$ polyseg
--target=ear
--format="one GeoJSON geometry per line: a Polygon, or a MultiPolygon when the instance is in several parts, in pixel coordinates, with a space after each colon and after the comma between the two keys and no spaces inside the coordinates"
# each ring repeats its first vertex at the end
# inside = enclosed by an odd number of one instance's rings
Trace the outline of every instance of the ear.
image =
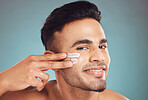
{"type": "Polygon", "coordinates": [[[48,50],[44,52],[44,55],[49,54],[53,54],[55,53],[49,50],[48,50]]]}

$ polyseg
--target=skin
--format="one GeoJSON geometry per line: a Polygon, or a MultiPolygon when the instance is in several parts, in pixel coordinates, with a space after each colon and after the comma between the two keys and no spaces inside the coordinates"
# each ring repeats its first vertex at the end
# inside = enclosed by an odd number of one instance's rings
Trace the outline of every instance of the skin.
{"type": "MultiPolygon", "coordinates": [[[[2,85],[1,86],[5,87],[11,85],[12,89],[9,88],[5,89],[1,92],[0,93],[3,94],[0,98],[0,100],[14,100],[128,100],[127,98],[120,94],[108,89],[106,89],[102,92],[95,92],[96,90],[107,87],[106,86],[106,81],[110,63],[110,59],[107,47],[107,42],[102,40],[106,40],[105,34],[100,24],[96,20],[88,18],[83,19],[75,21],[65,25],[65,26],[61,32],[55,32],[55,37],[59,40],[58,44],[61,48],[60,47],[60,52],[69,53],[80,53],[80,57],[76,58],[78,59],[78,63],[73,65],[69,60],[69,65],[65,66],[66,61],[59,62],[57,60],[63,59],[67,57],[65,56],[61,58],[57,57],[57,55],[50,51],[46,51],[42,57],[44,58],[44,62],[46,62],[46,66],[44,63],[44,69],[42,66],[40,57],[42,56],[38,57],[37,55],[32,57],[31,61],[36,61],[39,63],[33,63],[32,68],[31,66],[32,70],[34,67],[40,71],[39,73],[43,73],[43,74],[42,78],[39,74],[34,76],[43,79],[42,83],[40,80],[39,84],[36,83],[37,79],[34,78],[34,82],[33,83],[29,77],[30,83],[31,84],[27,84],[24,86],[20,87],[18,86],[24,84],[24,80],[29,80],[24,78],[29,74],[25,74],[29,71],[27,70],[26,72],[21,72],[22,69],[24,71],[24,68],[20,69],[21,66],[27,67],[26,62],[24,62],[31,58],[26,58],[25,60],[20,62],[16,65],[10,69],[5,72],[1,73],[1,80],[5,80],[2,85]],[[93,68],[95,67],[100,68],[104,68],[104,72],[106,72],[102,75],[93,75],[86,73],[85,69],[89,68],[93,68]],[[50,70],[49,69],[55,70],[56,80],[47,82],[49,75],[46,74],[42,71],[46,70],[50,70]],[[14,80],[10,82],[9,80],[9,76],[14,74],[16,70],[20,70],[16,72],[16,74],[21,76],[21,73],[24,73],[24,77],[19,78],[14,78],[14,80]],[[27,87],[33,85],[37,86],[37,88],[33,87],[27,87]],[[103,65],[99,65],[100,61],[101,62],[105,63],[103,65]],[[17,85],[17,86],[11,83],[16,83],[20,85],[17,85]],[[4,83],[9,83],[9,85],[4,85],[4,83]],[[92,90],[90,91],[86,90],[88,89],[92,90]],[[8,91],[14,91],[12,92],[6,92],[8,91]],[[52,62],[56,60],[57,62],[52,62]],[[20,90],[18,91],[15,90],[20,90]],[[40,91],[37,90],[42,90],[40,91]]],[[[32,71],[31,71],[31,73],[37,73],[32,71]]]]}

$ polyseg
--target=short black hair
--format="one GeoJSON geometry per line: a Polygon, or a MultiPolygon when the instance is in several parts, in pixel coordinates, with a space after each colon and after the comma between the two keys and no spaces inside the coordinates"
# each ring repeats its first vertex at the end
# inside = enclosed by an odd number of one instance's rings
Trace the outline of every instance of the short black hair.
{"type": "Polygon", "coordinates": [[[54,52],[56,52],[56,47],[54,43],[55,43],[56,37],[54,37],[54,32],[58,31],[60,32],[66,24],[67,24],[74,21],[79,20],[86,18],[91,18],[97,20],[100,24],[101,16],[101,12],[99,11],[98,10],[97,6],[95,4],[91,3],[88,1],[75,1],[77,2],[72,2],[64,5],[59,8],[57,8],[49,15],[45,21],[45,22],[41,30],[41,37],[43,44],[44,45],[46,50],[50,50],[54,52]]]}

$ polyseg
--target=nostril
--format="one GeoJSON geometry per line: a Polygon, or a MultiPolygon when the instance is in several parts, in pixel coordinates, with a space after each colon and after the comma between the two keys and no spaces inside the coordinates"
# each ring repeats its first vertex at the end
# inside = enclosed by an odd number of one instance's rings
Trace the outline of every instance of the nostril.
{"type": "Polygon", "coordinates": [[[99,61],[97,60],[92,60],[95,61],[99,61]]]}

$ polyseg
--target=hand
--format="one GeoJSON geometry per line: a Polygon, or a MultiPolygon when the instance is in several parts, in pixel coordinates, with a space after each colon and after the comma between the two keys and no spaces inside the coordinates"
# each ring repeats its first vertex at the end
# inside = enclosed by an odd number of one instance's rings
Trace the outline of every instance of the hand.
{"type": "Polygon", "coordinates": [[[60,54],[55,54],[37,55],[32,55],[24,59],[11,68],[0,73],[0,80],[3,88],[5,92],[10,91],[14,91],[21,90],[33,85],[36,86],[38,91],[42,90],[47,82],[48,82],[49,76],[48,74],[43,72],[44,71],[46,71],[50,69],[55,70],[66,68],[68,68],[72,66],[72,62],[70,61],[58,61],[64,59],[67,57],[66,53],[58,53],[60,54]],[[42,79],[41,80],[41,81],[37,79],[38,78],[42,79]]]}

